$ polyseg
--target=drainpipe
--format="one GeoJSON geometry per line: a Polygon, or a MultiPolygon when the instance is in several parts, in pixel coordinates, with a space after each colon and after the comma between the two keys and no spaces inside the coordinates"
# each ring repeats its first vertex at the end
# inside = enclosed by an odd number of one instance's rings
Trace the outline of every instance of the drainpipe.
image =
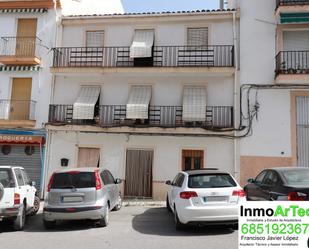
{"type": "Polygon", "coordinates": [[[224,0],[220,0],[220,9],[224,9],[224,0]]]}
{"type": "MultiPolygon", "coordinates": [[[[234,127],[238,127],[239,105],[239,100],[238,102],[239,94],[239,55],[238,51],[239,47],[238,45],[237,28],[237,21],[236,17],[237,11],[233,11],[232,15],[233,21],[233,34],[234,56],[234,61],[235,65],[234,80],[233,99],[234,105],[233,103],[234,109],[234,127]]],[[[239,143],[238,139],[234,139],[233,141],[234,159],[234,174],[235,178],[239,181],[240,180],[240,176],[239,155],[239,143]]],[[[238,132],[234,130],[234,136],[236,136],[238,132]]]]}

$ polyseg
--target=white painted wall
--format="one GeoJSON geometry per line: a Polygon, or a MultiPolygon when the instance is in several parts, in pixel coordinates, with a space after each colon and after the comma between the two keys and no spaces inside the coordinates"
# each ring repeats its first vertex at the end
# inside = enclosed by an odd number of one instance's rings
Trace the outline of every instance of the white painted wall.
{"type": "Polygon", "coordinates": [[[52,80],[52,76],[50,73],[50,66],[52,62],[52,54],[50,50],[53,46],[55,40],[56,26],[56,12],[52,9],[45,13],[10,13],[0,15],[0,37],[7,36],[16,37],[18,18],[37,18],[37,37],[42,40],[41,45],[37,44],[38,54],[42,61],[41,66],[42,67],[39,72],[0,72],[0,99],[11,99],[12,78],[24,77],[32,78],[32,92],[31,99],[37,102],[36,105],[36,128],[43,128],[44,123],[46,123],[48,119],[48,109],[50,97],[50,85],[52,80]]]}
{"type": "MultiPolygon", "coordinates": [[[[240,32],[240,61],[241,65],[240,76],[240,80],[241,84],[274,84],[275,58],[276,53],[275,46],[276,29],[275,8],[275,1],[263,0],[240,0],[241,7],[240,32]]],[[[260,106],[258,116],[258,120],[254,120],[253,131],[252,136],[242,139],[240,143],[240,152],[241,156],[258,156],[287,157],[291,156],[290,94],[289,90],[259,90],[257,99],[260,106]]],[[[251,95],[252,104],[255,104],[255,90],[251,95]]],[[[246,110],[246,103],[243,101],[244,110],[246,110]]]]}
{"type": "Polygon", "coordinates": [[[101,155],[100,166],[109,169],[116,177],[125,178],[125,167],[126,149],[131,148],[139,149],[144,148],[149,148],[154,150],[153,172],[153,181],[163,181],[173,179],[176,174],[181,170],[181,153],[182,149],[205,149],[205,167],[217,167],[230,173],[234,173],[233,162],[233,144],[232,140],[216,138],[175,137],[145,136],[132,136],[108,134],[92,134],[69,132],[52,132],[49,158],[48,179],[53,171],[61,169],[60,162],[61,158],[69,158],[69,168],[77,167],[78,147],[92,147],[101,149],[101,155]]]}
{"type": "Polygon", "coordinates": [[[131,85],[146,84],[152,85],[152,95],[151,104],[156,105],[182,105],[182,93],[184,85],[189,84],[205,85],[207,90],[207,104],[210,106],[233,106],[233,77],[195,77],[191,74],[189,77],[172,75],[174,76],[170,77],[166,76],[165,73],[159,73],[155,76],[151,75],[147,76],[140,76],[136,75],[126,76],[117,75],[103,76],[57,76],[56,79],[54,99],[52,104],[73,104],[77,97],[81,85],[101,85],[102,89],[101,98],[101,104],[108,105],[113,105],[126,104],[128,97],[131,85]]]}
{"type": "Polygon", "coordinates": [[[209,27],[209,45],[233,45],[232,26],[232,20],[212,21],[190,21],[183,17],[183,21],[171,22],[160,22],[160,19],[156,19],[150,24],[145,24],[135,23],[130,19],[123,19],[122,24],[103,24],[89,25],[84,24],[78,25],[64,25],[62,42],[61,46],[66,47],[74,47],[85,46],[86,37],[86,30],[105,30],[105,46],[130,46],[132,41],[135,29],[155,29],[155,46],[182,45],[187,45],[187,27],[209,27]]]}

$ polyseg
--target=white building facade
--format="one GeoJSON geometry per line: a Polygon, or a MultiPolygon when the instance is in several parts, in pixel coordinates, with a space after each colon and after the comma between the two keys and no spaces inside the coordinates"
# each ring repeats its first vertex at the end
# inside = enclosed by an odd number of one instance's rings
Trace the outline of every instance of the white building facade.
{"type": "Polygon", "coordinates": [[[237,141],[233,140],[235,123],[234,115],[237,98],[234,93],[238,86],[237,56],[238,44],[238,12],[234,10],[215,11],[110,15],[71,15],[62,19],[57,45],[53,50],[53,64],[51,70],[53,77],[49,121],[46,127],[48,133],[45,178],[49,177],[53,171],[66,167],[74,168],[87,166],[108,168],[115,177],[123,179],[122,193],[125,197],[150,198],[157,200],[164,200],[166,196],[165,181],[173,178],[179,170],[216,167],[229,172],[238,177],[237,141]]]}

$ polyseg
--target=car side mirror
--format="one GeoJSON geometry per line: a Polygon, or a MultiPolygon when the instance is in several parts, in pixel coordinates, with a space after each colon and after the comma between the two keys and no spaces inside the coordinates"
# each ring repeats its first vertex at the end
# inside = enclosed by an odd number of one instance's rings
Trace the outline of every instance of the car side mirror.
{"type": "Polygon", "coordinates": [[[35,187],[36,186],[36,182],[35,181],[31,181],[33,182],[30,182],[30,186],[35,187]]]}
{"type": "Polygon", "coordinates": [[[115,184],[119,184],[122,183],[122,180],[118,178],[115,180],[115,184]]]}
{"type": "Polygon", "coordinates": [[[164,183],[167,185],[172,185],[172,182],[169,180],[164,183]]]}
{"type": "Polygon", "coordinates": [[[250,178],[246,181],[249,183],[254,183],[255,181],[255,179],[251,178],[250,178]]]}

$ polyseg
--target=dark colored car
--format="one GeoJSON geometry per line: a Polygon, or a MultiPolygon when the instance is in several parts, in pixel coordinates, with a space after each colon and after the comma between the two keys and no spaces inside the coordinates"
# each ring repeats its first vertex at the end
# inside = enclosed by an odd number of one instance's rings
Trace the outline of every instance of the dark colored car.
{"type": "Polygon", "coordinates": [[[247,196],[247,200],[258,201],[273,201],[277,200],[288,201],[309,201],[309,168],[299,167],[281,167],[279,168],[275,168],[263,170],[255,179],[252,178],[248,179],[248,184],[243,188],[247,196]]]}

